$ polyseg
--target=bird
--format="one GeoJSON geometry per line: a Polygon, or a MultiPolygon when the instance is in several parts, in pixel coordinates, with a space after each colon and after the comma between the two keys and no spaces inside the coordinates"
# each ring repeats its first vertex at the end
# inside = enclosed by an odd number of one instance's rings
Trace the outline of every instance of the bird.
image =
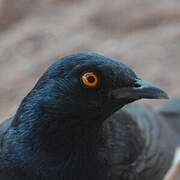
{"type": "MultiPolygon", "coordinates": [[[[142,105],[130,104],[133,102],[144,98],[151,99],[168,99],[167,93],[158,87],[139,78],[136,74],[129,66],[117,59],[96,53],[90,52],[83,52],[65,56],[55,61],[43,74],[29,93],[24,97],[17,110],[14,116],[9,119],[4,121],[0,126],[0,179],[5,180],[92,180],[162,180],[171,165],[176,147],[179,145],[179,133],[170,122],[171,120],[171,110],[178,118],[180,114],[178,110],[174,112],[174,108],[165,108],[158,112],[142,105]]],[[[180,100],[176,103],[176,107],[180,107],[180,100]]],[[[174,115],[172,121],[178,122],[174,115]]]]}

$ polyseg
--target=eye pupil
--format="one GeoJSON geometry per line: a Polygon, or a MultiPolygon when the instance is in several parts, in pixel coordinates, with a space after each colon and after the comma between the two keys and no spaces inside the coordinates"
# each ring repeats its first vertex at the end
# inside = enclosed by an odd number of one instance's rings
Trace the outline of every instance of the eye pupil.
{"type": "Polygon", "coordinates": [[[96,80],[95,79],[93,76],[89,76],[88,78],[88,82],[91,83],[92,83],[96,80]]]}

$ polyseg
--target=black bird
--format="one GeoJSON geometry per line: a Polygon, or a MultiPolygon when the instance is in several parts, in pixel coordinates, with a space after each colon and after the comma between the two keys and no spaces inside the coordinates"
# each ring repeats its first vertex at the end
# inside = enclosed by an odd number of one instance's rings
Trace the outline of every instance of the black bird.
{"type": "Polygon", "coordinates": [[[167,94],[159,88],[140,79],[136,75],[129,67],[118,60],[105,56],[94,53],[80,53],[67,56],[58,60],[51,66],[50,66],[27,96],[23,99],[15,115],[10,119],[5,121],[0,128],[0,179],[3,180],[161,180],[170,166],[175,148],[177,146],[179,138],[178,132],[169,125],[165,118],[163,113],[159,114],[139,105],[130,106],[122,110],[118,110],[127,104],[142,98],[153,98],[151,99],[168,98],[167,94]]]}

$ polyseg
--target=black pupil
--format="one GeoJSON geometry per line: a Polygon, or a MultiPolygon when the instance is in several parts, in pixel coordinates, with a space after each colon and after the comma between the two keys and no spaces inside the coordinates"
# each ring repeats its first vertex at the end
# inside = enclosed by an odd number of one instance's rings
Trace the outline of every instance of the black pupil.
{"type": "Polygon", "coordinates": [[[92,76],[89,76],[88,78],[88,82],[93,83],[95,80],[96,79],[92,76]]]}

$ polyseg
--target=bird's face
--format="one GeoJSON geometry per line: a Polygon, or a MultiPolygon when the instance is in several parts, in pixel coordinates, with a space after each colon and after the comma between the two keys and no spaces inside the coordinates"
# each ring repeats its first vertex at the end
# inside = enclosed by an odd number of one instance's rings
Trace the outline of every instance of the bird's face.
{"type": "Polygon", "coordinates": [[[106,118],[108,116],[118,109],[129,103],[142,98],[167,98],[167,94],[159,88],[152,85],[144,81],[139,79],[136,75],[129,67],[118,60],[108,57],[93,53],[82,53],[78,54],[72,55],[63,58],[51,66],[41,79],[38,84],[43,84],[39,87],[45,86],[44,97],[48,109],[54,108],[62,114],[65,114],[70,117],[74,117],[88,119],[106,118]]]}

